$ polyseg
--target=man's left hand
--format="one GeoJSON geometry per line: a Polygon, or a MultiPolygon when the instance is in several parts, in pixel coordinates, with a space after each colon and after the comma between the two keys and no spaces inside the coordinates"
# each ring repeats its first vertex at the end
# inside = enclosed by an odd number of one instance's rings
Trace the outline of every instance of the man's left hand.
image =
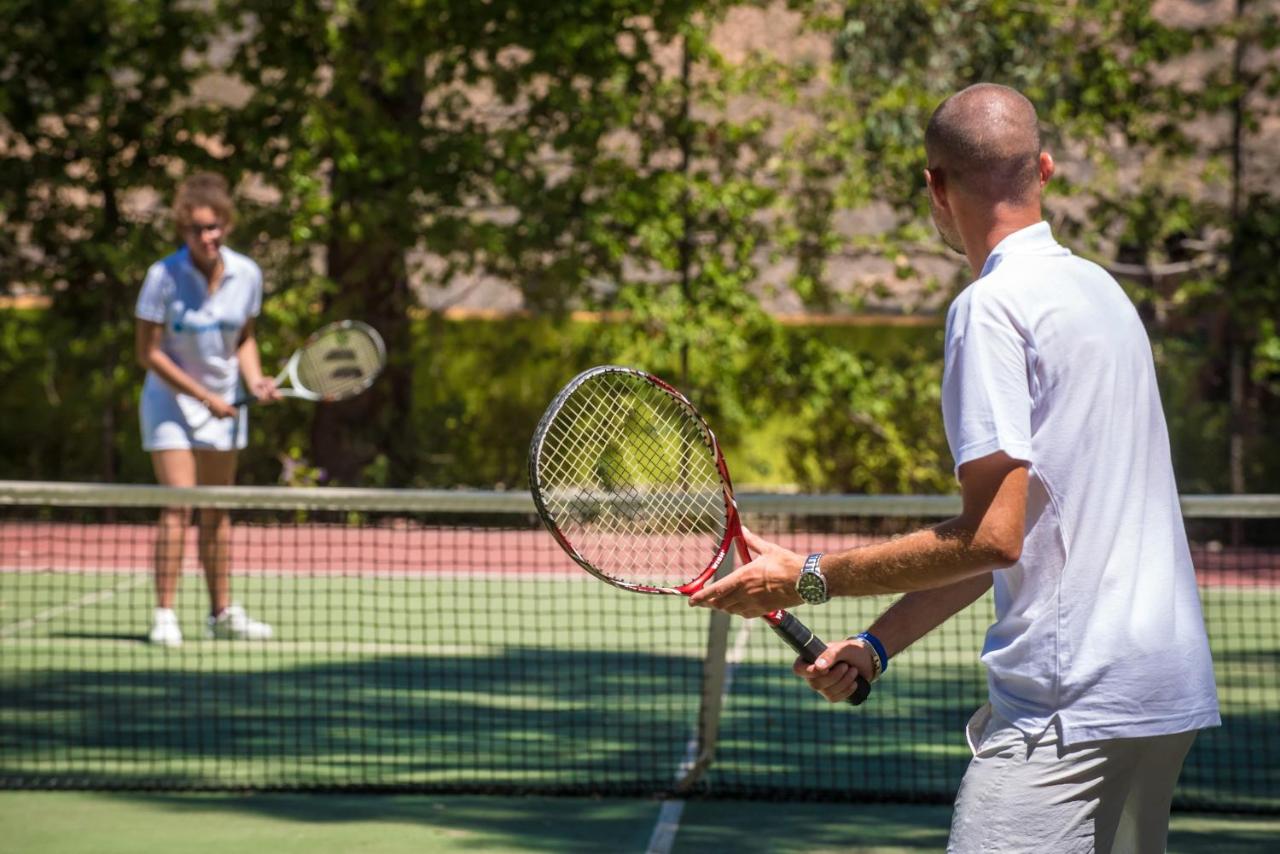
{"type": "Polygon", "coordinates": [[[690,597],[689,605],[713,608],[744,617],[758,617],[770,612],[801,604],[803,600],[796,591],[796,583],[803,565],[803,558],[795,553],[760,538],[743,527],[743,538],[750,552],[757,555],[752,561],[738,568],[723,578],[711,583],[690,597]]]}

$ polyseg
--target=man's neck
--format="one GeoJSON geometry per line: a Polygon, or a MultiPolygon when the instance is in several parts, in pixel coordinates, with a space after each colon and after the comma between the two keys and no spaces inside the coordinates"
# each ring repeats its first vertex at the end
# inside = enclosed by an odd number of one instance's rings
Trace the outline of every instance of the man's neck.
{"type": "Polygon", "coordinates": [[[967,230],[962,232],[966,253],[974,278],[979,277],[993,249],[1009,235],[1042,221],[1040,206],[1038,202],[1033,206],[1029,205],[1011,209],[1000,205],[991,211],[989,216],[976,222],[967,230]]]}

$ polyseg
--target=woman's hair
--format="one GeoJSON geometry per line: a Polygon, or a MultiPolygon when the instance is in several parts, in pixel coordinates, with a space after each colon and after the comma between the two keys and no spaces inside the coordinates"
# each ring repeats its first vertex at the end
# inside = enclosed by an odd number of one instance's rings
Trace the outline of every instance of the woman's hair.
{"type": "Polygon", "coordinates": [[[225,228],[229,228],[234,220],[235,211],[226,179],[215,173],[204,172],[194,174],[185,179],[177,190],[173,204],[173,212],[180,240],[184,239],[192,223],[191,212],[200,207],[207,207],[213,210],[225,228]]]}

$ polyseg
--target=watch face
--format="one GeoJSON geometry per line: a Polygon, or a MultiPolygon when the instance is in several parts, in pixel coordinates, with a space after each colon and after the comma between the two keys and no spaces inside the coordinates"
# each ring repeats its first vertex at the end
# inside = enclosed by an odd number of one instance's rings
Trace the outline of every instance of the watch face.
{"type": "Polygon", "coordinates": [[[825,599],[825,585],[820,577],[814,573],[806,572],[801,574],[796,586],[799,594],[808,604],[821,604],[825,599]]]}

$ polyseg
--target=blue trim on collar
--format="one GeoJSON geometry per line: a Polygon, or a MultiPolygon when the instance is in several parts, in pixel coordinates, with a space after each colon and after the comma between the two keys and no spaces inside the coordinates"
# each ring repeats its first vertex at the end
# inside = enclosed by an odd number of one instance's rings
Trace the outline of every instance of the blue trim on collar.
{"type": "MultiPolygon", "coordinates": [[[[233,257],[229,254],[231,250],[223,244],[219,249],[219,254],[222,259],[223,265],[222,283],[236,277],[235,267],[237,266],[233,257]]],[[[180,265],[184,266],[203,280],[205,275],[194,266],[188,246],[184,243],[175,254],[180,265]]],[[[205,283],[207,289],[207,279],[205,283]]]]}

